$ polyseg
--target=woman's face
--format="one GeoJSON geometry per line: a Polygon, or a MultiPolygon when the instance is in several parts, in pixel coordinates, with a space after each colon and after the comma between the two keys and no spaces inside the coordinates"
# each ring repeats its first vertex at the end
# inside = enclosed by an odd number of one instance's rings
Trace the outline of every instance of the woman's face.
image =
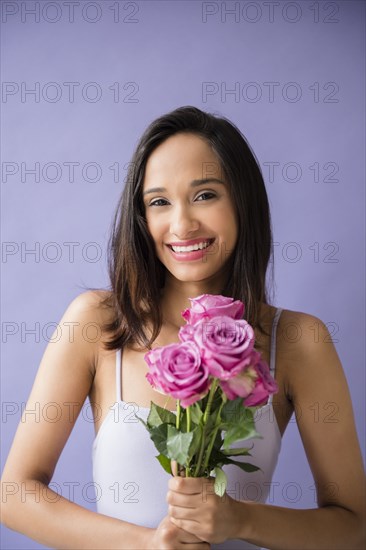
{"type": "Polygon", "coordinates": [[[170,137],[154,150],[147,162],[143,187],[143,198],[148,229],[154,241],[157,256],[172,276],[180,281],[191,282],[209,280],[224,272],[223,267],[234,249],[237,239],[237,226],[235,209],[218,159],[208,143],[198,135],[181,133],[170,137]]]}

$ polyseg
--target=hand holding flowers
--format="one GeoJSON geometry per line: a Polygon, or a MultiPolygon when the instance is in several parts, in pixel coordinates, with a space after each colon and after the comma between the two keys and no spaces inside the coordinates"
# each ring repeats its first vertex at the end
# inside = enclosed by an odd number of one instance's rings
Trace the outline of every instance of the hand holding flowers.
{"type": "Polygon", "coordinates": [[[242,527],[243,521],[242,509],[238,507],[238,503],[226,493],[222,498],[215,493],[214,479],[173,477],[169,481],[169,489],[167,494],[168,510],[168,517],[173,525],[189,533],[194,533],[199,540],[212,544],[221,543],[237,537],[239,523],[242,527]]]}

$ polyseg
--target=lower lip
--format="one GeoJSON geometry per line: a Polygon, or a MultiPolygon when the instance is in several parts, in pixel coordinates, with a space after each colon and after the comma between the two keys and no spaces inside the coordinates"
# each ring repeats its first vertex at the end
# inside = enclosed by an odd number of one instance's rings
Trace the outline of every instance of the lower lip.
{"type": "Polygon", "coordinates": [[[172,250],[168,245],[168,247],[173,257],[178,261],[192,261],[202,259],[204,255],[212,249],[212,245],[214,244],[214,240],[209,246],[203,249],[195,250],[197,251],[187,252],[177,253],[172,250]]]}

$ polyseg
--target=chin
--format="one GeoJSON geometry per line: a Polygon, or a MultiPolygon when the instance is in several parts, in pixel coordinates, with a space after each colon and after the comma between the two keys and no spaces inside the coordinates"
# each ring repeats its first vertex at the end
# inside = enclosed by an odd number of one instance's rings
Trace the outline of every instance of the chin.
{"type": "Polygon", "coordinates": [[[217,271],[202,273],[196,272],[195,274],[192,269],[188,268],[189,272],[183,273],[179,273],[175,271],[167,269],[171,277],[178,281],[188,283],[199,283],[207,281],[212,279],[217,272],[217,271]]]}

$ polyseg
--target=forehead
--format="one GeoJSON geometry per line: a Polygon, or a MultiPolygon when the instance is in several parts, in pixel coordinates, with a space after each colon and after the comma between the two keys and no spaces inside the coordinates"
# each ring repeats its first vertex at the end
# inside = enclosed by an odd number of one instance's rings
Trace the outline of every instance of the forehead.
{"type": "Polygon", "coordinates": [[[181,133],[170,137],[157,147],[149,157],[146,165],[144,181],[144,187],[150,183],[159,180],[170,180],[178,178],[205,178],[209,176],[218,178],[222,177],[222,170],[220,162],[217,156],[208,142],[199,136],[189,133],[181,133]]]}

